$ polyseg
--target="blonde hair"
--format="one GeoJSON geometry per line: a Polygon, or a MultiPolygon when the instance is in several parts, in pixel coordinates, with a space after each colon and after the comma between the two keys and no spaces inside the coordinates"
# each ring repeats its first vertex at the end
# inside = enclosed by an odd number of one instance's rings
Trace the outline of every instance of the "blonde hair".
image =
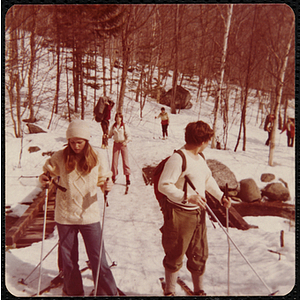
{"type": "Polygon", "coordinates": [[[90,173],[93,168],[97,165],[98,161],[97,155],[87,140],[86,141],[86,142],[81,159],[77,162],[76,159],[77,154],[73,151],[70,145],[70,141],[68,141],[68,143],[67,147],[63,150],[63,154],[65,166],[67,173],[71,172],[76,168],[81,171],[85,175],[90,173]]]}

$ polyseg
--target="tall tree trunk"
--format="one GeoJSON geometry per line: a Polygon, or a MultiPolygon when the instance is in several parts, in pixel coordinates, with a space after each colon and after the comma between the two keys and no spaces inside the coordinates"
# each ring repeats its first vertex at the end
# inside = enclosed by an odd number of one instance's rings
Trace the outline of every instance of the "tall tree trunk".
{"type": "Polygon", "coordinates": [[[73,73],[72,71],[73,79],[74,99],[74,112],[77,113],[78,109],[78,67],[77,63],[78,59],[77,56],[78,56],[76,47],[74,42],[73,47],[73,57],[72,55],[73,63],[73,73]]]}
{"type": "Polygon", "coordinates": [[[289,53],[290,51],[294,33],[294,23],[292,23],[290,30],[289,38],[283,63],[281,70],[280,69],[279,79],[276,90],[276,99],[274,111],[275,118],[274,123],[274,125],[271,133],[269,151],[269,158],[268,165],[273,166],[274,153],[275,149],[275,138],[277,129],[278,121],[277,119],[278,111],[282,96],[283,87],[285,76],[288,60],[289,53]]]}
{"type": "Polygon", "coordinates": [[[95,36],[95,41],[94,48],[95,46],[94,53],[94,59],[95,63],[94,74],[95,79],[94,81],[95,85],[94,92],[94,104],[93,108],[94,107],[96,106],[97,98],[96,100],[97,94],[96,96],[97,92],[96,94],[97,88],[97,45],[96,38],[95,36]]]}
{"type": "MultiPolygon", "coordinates": [[[[252,30],[250,44],[249,54],[248,59],[247,70],[244,87],[244,91],[242,99],[243,107],[242,105],[241,125],[243,129],[243,146],[242,150],[246,152],[246,114],[248,98],[249,91],[250,85],[251,70],[253,62],[251,58],[252,58],[253,47],[254,35],[255,24],[256,14],[256,8],[255,6],[254,17],[253,16],[252,30]]],[[[239,143],[240,133],[241,133],[241,129],[240,127],[239,137],[235,148],[234,151],[236,151],[239,143]]]]}
{"type": "Polygon", "coordinates": [[[172,114],[176,114],[176,104],[175,106],[176,98],[177,83],[178,73],[178,32],[179,12],[179,4],[177,4],[176,7],[174,22],[175,28],[175,50],[174,67],[173,74],[172,87],[173,91],[171,99],[170,108],[171,106],[171,112],[172,114]]]}
{"type": "Polygon", "coordinates": [[[119,99],[118,103],[117,112],[121,112],[122,114],[125,93],[127,76],[129,64],[129,51],[128,47],[127,38],[124,32],[123,31],[122,38],[122,47],[123,65],[121,77],[121,83],[119,99]]]}
{"type": "Polygon", "coordinates": [[[19,54],[18,49],[19,31],[16,24],[17,15],[16,10],[16,6],[11,7],[11,14],[8,14],[8,18],[11,18],[10,22],[11,22],[10,34],[9,51],[9,62],[10,60],[9,77],[10,77],[9,84],[7,88],[9,94],[10,104],[10,108],[11,116],[14,126],[14,133],[17,138],[21,137],[21,124],[20,101],[20,89],[21,87],[19,69],[19,54]],[[14,105],[16,105],[16,118],[15,120],[14,113],[14,105]],[[14,86],[16,91],[14,96],[14,86]]]}
{"type": "Polygon", "coordinates": [[[81,119],[84,120],[85,104],[86,96],[84,95],[83,86],[83,71],[82,56],[83,56],[81,51],[83,50],[81,48],[78,57],[79,78],[79,85],[81,97],[81,119]]]}
{"type": "Polygon", "coordinates": [[[56,47],[57,63],[56,82],[56,89],[54,103],[55,101],[55,112],[57,115],[58,111],[58,103],[60,84],[60,35],[58,18],[57,14],[57,10],[55,10],[56,28],[56,47]]]}
{"type": "MultiPolygon", "coordinates": [[[[214,113],[213,129],[214,133],[216,132],[217,122],[218,117],[219,101],[221,101],[221,97],[224,78],[225,68],[225,66],[227,51],[228,40],[231,23],[231,19],[233,10],[233,4],[230,4],[228,8],[227,18],[226,22],[224,19],[225,30],[222,55],[221,61],[220,76],[220,81],[219,83],[217,95],[215,100],[214,113]]],[[[214,135],[211,141],[211,148],[215,148],[216,146],[215,136],[214,135]]]]}
{"type": "Polygon", "coordinates": [[[103,40],[103,48],[102,59],[103,75],[103,96],[106,96],[106,72],[105,57],[106,53],[105,53],[106,51],[105,46],[106,42],[104,38],[103,40]]]}
{"type": "Polygon", "coordinates": [[[31,24],[32,28],[31,27],[30,44],[30,61],[28,73],[28,96],[27,98],[28,102],[29,114],[29,118],[30,122],[33,122],[35,118],[34,116],[33,101],[33,74],[36,56],[35,41],[35,22],[36,14],[35,9],[37,9],[33,6],[32,5],[30,9],[31,13],[31,20],[32,20],[31,24]]]}

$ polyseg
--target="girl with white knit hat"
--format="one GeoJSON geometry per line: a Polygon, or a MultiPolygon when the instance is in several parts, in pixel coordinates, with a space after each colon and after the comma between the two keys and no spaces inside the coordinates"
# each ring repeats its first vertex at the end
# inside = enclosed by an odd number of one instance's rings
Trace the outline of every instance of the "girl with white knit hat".
{"type": "MultiPolygon", "coordinates": [[[[101,226],[100,223],[100,210],[97,198],[97,187],[100,187],[103,192],[110,191],[113,185],[111,178],[112,173],[109,169],[108,163],[104,156],[93,149],[89,143],[90,135],[90,130],[88,124],[82,120],[75,120],[70,123],[66,133],[68,144],[65,148],[54,153],[52,157],[48,159],[43,167],[44,174],[40,175],[39,180],[44,187],[51,182],[47,174],[51,177],[59,176],[60,185],[68,189],[64,192],[57,188],[55,211],[55,219],[57,226],[59,237],[60,254],[62,263],[64,281],[63,294],[70,296],[84,296],[83,285],[78,263],[78,231],[82,235],[92,271],[94,283],[96,280],[100,249],[101,226]]],[[[112,273],[107,262],[104,247],[102,253],[100,275],[96,295],[102,296],[105,295],[114,296],[118,295],[116,284],[112,273]]]]}

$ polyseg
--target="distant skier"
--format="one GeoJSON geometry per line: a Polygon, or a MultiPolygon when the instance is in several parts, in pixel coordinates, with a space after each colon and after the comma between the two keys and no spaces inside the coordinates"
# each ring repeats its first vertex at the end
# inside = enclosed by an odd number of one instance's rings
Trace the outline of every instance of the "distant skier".
{"type": "Polygon", "coordinates": [[[161,110],[160,114],[157,116],[155,116],[155,119],[160,118],[161,118],[162,131],[163,139],[166,139],[168,136],[168,131],[167,131],[169,123],[169,117],[163,106],[161,109],[161,110]]]}
{"type": "Polygon", "coordinates": [[[294,119],[290,118],[288,118],[288,120],[286,124],[284,126],[280,134],[284,132],[286,129],[287,139],[287,146],[289,147],[293,147],[295,132],[295,128],[294,119]]]}
{"type": "Polygon", "coordinates": [[[111,110],[113,107],[114,102],[107,100],[105,102],[105,107],[103,111],[103,117],[101,123],[101,125],[103,133],[102,140],[102,144],[101,148],[102,148],[106,149],[108,146],[108,137],[109,123],[111,116],[111,110]]]}
{"type": "MultiPolygon", "coordinates": [[[[82,120],[75,120],[70,123],[66,133],[68,144],[65,148],[54,153],[52,157],[47,160],[43,168],[45,174],[39,175],[39,180],[44,186],[48,184],[50,179],[46,174],[47,172],[51,177],[60,176],[59,181],[61,186],[65,187],[68,191],[64,192],[58,189],[56,193],[55,214],[55,221],[58,229],[60,252],[60,257],[62,264],[64,285],[63,288],[63,295],[72,296],[84,296],[83,284],[78,262],[78,233],[80,232],[83,238],[91,267],[94,283],[97,275],[102,232],[101,232],[99,204],[97,200],[97,186],[99,186],[103,192],[110,191],[113,185],[112,181],[106,181],[111,178],[111,172],[108,165],[107,160],[102,154],[95,151],[89,143],[90,135],[90,130],[86,122],[82,120]]],[[[103,248],[101,260],[101,269],[99,281],[96,294],[99,296],[118,296],[116,284],[112,273],[107,262],[104,248],[103,248]]]]}
{"type": "Polygon", "coordinates": [[[123,115],[120,113],[116,113],[115,118],[115,122],[111,128],[108,135],[109,138],[113,137],[114,140],[113,149],[112,167],[111,169],[113,173],[112,179],[114,183],[118,174],[118,162],[120,151],[122,156],[123,168],[123,172],[126,177],[126,185],[130,185],[130,180],[129,175],[130,177],[131,171],[129,165],[128,153],[128,149],[127,145],[130,140],[131,142],[131,137],[129,128],[127,124],[125,125],[123,121],[123,115]]]}
{"type": "Polygon", "coordinates": [[[182,267],[184,254],[187,256],[187,269],[191,272],[195,295],[202,296],[206,295],[203,289],[203,276],[208,255],[208,247],[206,231],[205,214],[206,205],[205,192],[206,190],[222,203],[224,207],[229,208],[231,204],[231,199],[225,197],[212,176],[212,174],[204,159],[200,154],[206,148],[214,133],[207,123],[199,121],[190,123],[186,126],[185,133],[185,144],[181,149],[186,158],[186,170],[182,172],[183,159],[178,153],[174,153],[166,162],[158,183],[158,190],[165,195],[161,205],[164,218],[164,223],[161,229],[162,235],[162,243],[165,253],[163,263],[165,270],[165,279],[166,285],[164,293],[167,296],[174,296],[177,278],[179,269],[182,267]],[[187,175],[196,188],[198,194],[187,184],[186,195],[184,191],[186,181],[187,175]]]}
{"type": "Polygon", "coordinates": [[[268,132],[268,138],[265,144],[265,145],[269,146],[270,139],[271,137],[271,133],[274,126],[274,121],[275,117],[274,114],[269,114],[266,118],[264,126],[264,130],[268,132]]]}

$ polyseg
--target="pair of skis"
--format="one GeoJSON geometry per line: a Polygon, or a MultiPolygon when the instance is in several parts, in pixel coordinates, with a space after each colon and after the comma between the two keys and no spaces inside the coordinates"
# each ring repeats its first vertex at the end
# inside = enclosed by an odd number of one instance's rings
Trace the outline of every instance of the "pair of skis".
{"type": "MultiPolygon", "coordinates": [[[[186,294],[186,295],[190,296],[194,296],[195,295],[194,293],[184,281],[179,277],[177,278],[177,282],[184,291],[186,294]]],[[[166,282],[165,284],[165,280],[163,277],[159,278],[159,280],[160,280],[163,291],[165,290],[166,282]]]]}
{"type": "MultiPolygon", "coordinates": [[[[39,292],[39,295],[46,293],[55,288],[57,288],[63,285],[63,273],[61,270],[58,275],[54,278],[51,280],[50,284],[39,292]]],[[[80,271],[80,273],[82,273],[87,270],[90,269],[91,269],[89,261],[87,261],[87,266],[82,268],[80,271]]],[[[118,288],[117,288],[120,296],[126,296],[124,292],[123,292],[118,288]]],[[[110,268],[117,266],[116,262],[114,260],[110,266],[110,268]]],[[[27,285],[24,282],[24,280],[20,280],[19,283],[27,285]]],[[[36,293],[31,297],[37,296],[37,293],[36,293]]]]}

